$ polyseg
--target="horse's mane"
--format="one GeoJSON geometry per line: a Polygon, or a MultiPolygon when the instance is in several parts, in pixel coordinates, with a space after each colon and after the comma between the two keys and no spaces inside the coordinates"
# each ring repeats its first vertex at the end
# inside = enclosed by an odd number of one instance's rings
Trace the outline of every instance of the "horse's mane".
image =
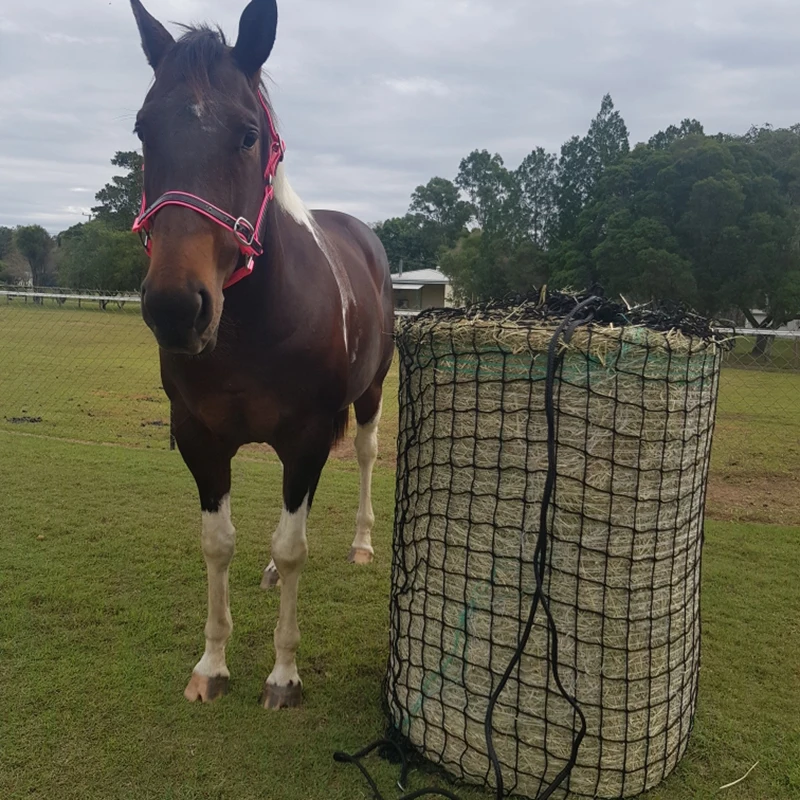
{"type": "MultiPolygon", "coordinates": [[[[211,89],[211,71],[217,62],[229,54],[229,44],[222,29],[205,24],[193,25],[179,25],[184,31],[169,56],[173,66],[187,82],[191,90],[199,100],[211,89]]],[[[286,176],[283,163],[280,163],[274,182],[274,196],[278,205],[297,222],[309,230],[320,248],[328,257],[328,249],[325,245],[322,232],[308,209],[290,185],[286,176]]],[[[263,74],[259,83],[261,92],[277,131],[278,129],[276,115],[270,99],[263,74]]]]}

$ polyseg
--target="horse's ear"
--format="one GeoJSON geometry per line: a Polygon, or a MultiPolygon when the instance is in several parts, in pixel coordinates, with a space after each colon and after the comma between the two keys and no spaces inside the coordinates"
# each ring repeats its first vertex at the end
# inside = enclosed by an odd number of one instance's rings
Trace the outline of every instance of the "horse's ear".
{"type": "Polygon", "coordinates": [[[252,0],[244,10],[240,19],[238,37],[233,51],[233,55],[238,65],[249,78],[256,79],[262,67],[267,60],[272,50],[276,36],[278,12],[276,0],[252,0]]]}
{"type": "Polygon", "coordinates": [[[174,45],[175,40],[159,21],[150,15],[139,0],[130,0],[141,38],[142,47],[150,65],[155,70],[168,50],[174,45]]]}

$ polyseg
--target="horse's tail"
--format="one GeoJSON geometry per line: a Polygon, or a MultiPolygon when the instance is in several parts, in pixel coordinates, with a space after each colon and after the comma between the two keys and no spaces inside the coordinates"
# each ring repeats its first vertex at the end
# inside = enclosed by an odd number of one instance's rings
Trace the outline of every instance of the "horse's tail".
{"type": "Polygon", "coordinates": [[[346,434],[349,426],[350,414],[350,407],[349,405],[342,410],[337,412],[334,423],[334,427],[332,441],[332,446],[335,446],[346,434]]]}

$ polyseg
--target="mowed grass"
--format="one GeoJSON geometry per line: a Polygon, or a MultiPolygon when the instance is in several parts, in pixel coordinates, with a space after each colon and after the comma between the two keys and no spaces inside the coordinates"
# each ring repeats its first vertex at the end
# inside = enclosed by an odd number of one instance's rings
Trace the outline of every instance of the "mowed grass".
{"type": "MultiPolygon", "coordinates": [[[[354,751],[382,735],[381,688],[388,648],[388,606],[397,404],[396,367],[387,384],[381,455],[374,482],[376,563],[361,570],[346,564],[357,504],[357,471],[345,445],[325,470],[309,525],[310,559],[301,582],[299,617],[303,637],[297,660],[307,691],[303,709],[269,714],[256,701],[271,666],[278,595],[258,589],[261,570],[269,558],[269,539],[279,516],[280,466],[255,448],[246,449],[234,462],[233,514],[239,538],[230,576],[234,631],[227,655],[232,674],[231,694],[211,706],[189,705],[181,693],[203,646],[206,588],[195,487],[178,454],[167,451],[169,431],[140,423],[169,417],[161,396],[156,354],[138,313],[0,306],[0,485],[3,493],[0,551],[0,798],[196,798],[290,800],[359,799],[371,796],[356,768],[334,763],[334,750],[354,751]],[[7,411],[9,386],[16,386],[22,409],[7,411]],[[42,415],[42,423],[6,422],[2,416],[42,415]],[[72,405],[52,402],[55,390],[72,405]],[[45,436],[16,436],[20,430],[45,436]]],[[[782,800],[800,797],[800,639],[800,527],[709,521],[703,568],[703,654],[698,717],[687,755],[677,770],[648,800],[782,800]],[[744,783],[719,793],[719,787],[742,776],[758,760],[758,765],[744,783]]],[[[754,473],[788,477],[798,466],[798,416],[793,402],[769,402],[798,390],[795,375],[724,370],[711,481],[736,481],[754,473]]],[[[368,762],[387,798],[396,796],[397,769],[373,756],[368,762]]],[[[412,789],[440,782],[432,776],[414,772],[412,789]]],[[[459,788],[465,800],[489,795],[459,788]]]]}
{"type": "MultiPolygon", "coordinates": [[[[387,651],[387,609],[393,476],[387,469],[377,469],[374,488],[377,564],[361,570],[346,563],[357,505],[358,474],[348,463],[332,463],[320,483],[310,529],[310,559],[303,576],[299,617],[303,638],[299,666],[306,685],[305,707],[292,712],[266,713],[256,702],[271,666],[278,594],[258,589],[261,571],[269,559],[269,537],[279,518],[280,469],[274,464],[236,460],[233,509],[238,551],[231,569],[231,602],[235,628],[228,655],[232,678],[231,694],[211,706],[191,705],[181,695],[203,645],[206,599],[205,571],[199,544],[199,516],[193,484],[178,454],[57,442],[0,434],[0,475],[5,499],[0,545],[0,710],[0,797],[85,798],[366,798],[358,771],[333,763],[335,749],[354,751],[381,734],[380,687],[387,651]]],[[[376,772],[388,788],[396,781],[396,770],[375,760],[376,772]]]]}
{"type": "MultiPolygon", "coordinates": [[[[152,335],[142,321],[138,305],[127,305],[121,311],[112,304],[105,312],[90,304],[79,310],[75,304],[35,306],[0,302],[0,429],[86,441],[123,444],[154,449],[169,448],[169,406],[161,387],[157,350],[152,335]]],[[[774,371],[724,368],[722,372],[713,467],[718,476],[773,472],[792,476],[800,465],[800,371],[774,371]]],[[[396,359],[385,385],[382,428],[393,447],[397,424],[397,395],[398,367],[396,359]]],[[[791,342],[778,340],[772,350],[774,364],[793,365],[794,348],[791,342]]],[[[756,363],[749,355],[752,346],[749,339],[742,339],[729,363],[756,363]]],[[[384,447],[379,458],[389,464],[394,453],[384,447]]],[[[264,448],[250,447],[244,451],[254,456],[264,448]]],[[[351,455],[346,442],[340,454],[351,455]]]]}
{"type": "MultiPolygon", "coordinates": [[[[0,299],[0,430],[79,441],[110,443],[153,449],[169,449],[169,404],[162,389],[157,346],[151,333],[142,320],[139,305],[128,304],[121,310],[112,304],[104,312],[91,303],[80,308],[72,301],[60,307],[52,304],[41,305],[7,304],[0,299]]],[[[382,418],[385,430],[397,431],[397,371],[396,364],[385,382],[385,400],[382,418]]],[[[242,451],[253,457],[264,456],[264,446],[246,446],[242,451]]],[[[379,461],[388,463],[394,457],[391,449],[380,452],[379,461]]],[[[349,440],[336,455],[353,455],[349,440]]],[[[386,440],[395,446],[391,434],[386,440]]]]}
{"type": "MultiPolygon", "coordinates": [[[[357,474],[348,462],[331,462],[324,475],[310,523],[310,559],[301,583],[299,619],[303,636],[298,661],[307,691],[303,709],[270,714],[256,702],[272,660],[271,632],[276,618],[278,595],[258,589],[260,572],[267,560],[269,535],[278,520],[280,472],[275,464],[239,459],[235,462],[234,518],[238,531],[237,553],[231,571],[231,599],[235,628],[228,655],[232,676],[232,693],[211,706],[191,705],[182,698],[183,687],[202,650],[206,587],[194,487],[177,454],[59,442],[0,434],[0,476],[5,496],[0,549],[0,729],[0,798],[200,798],[300,800],[369,798],[357,769],[333,763],[334,750],[354,751],[382,734],[380,695],[387,650],[391,516],[394,482],[391,470],[378,468],[375,477],[377,563],[359,570],[346,563],[357,499],[357,474]]],[[[705,554],[703,661],[698,722],[687,755],[675,774],[649,798],[684,800],[715,797],[715,790],[760,762],[743,787],[729,790],[726,797],[765,800],[800,797],[800,681],[796,662],[800,646],[800,595],[796,579],[798,529],[710,523],[705,554]]],[[[396,769],[374,757],[370,763],[388,798],[392,796],[396,769]]],[[[413,787],[428,785],[433,777],[416,772],[413,787]]],[[[487,796],[464,790],[464,798],[487,796]]]]}
{"type": "Polygon", "coordinates": [[[109,442],[164,449],[169,448],[169,405],[161,386],[157,347],[152,335],[143,322],[138,305],[127,305],[121,310],[111,306],[104,312],[95,305],[24,305],[17,301],[7,304],[0,299],[0,430],[15,430],[42,435],[98,442],[109,442]]]}

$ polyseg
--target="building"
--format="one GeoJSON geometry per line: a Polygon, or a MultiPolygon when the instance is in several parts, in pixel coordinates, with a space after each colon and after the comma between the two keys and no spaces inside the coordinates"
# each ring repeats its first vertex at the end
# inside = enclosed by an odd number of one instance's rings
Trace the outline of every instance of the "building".
{"type": "MultiPolygon", "coordinates": [[[[800,328],[800,320],[796,319],[790,321],[776,329],[782,331],[788,331],[797,332],[800,328]]],[[[757,309],[751,309],[751,313],[753,317],[759,325],[763,323],[767,316],[767,312],[757,309]]],[[[742,327],[747,330],[753,328],[749,320],[745,319],[742,327]]]]}
{"type": "Polygon", "coordinates": [[[392,278],[395,310],[400,314],[413,314],[425,309],[433,307],[451,307],[453,303],[453,295],[450,279],[437,269],[423,269],[392,274],[392,278]]]}

